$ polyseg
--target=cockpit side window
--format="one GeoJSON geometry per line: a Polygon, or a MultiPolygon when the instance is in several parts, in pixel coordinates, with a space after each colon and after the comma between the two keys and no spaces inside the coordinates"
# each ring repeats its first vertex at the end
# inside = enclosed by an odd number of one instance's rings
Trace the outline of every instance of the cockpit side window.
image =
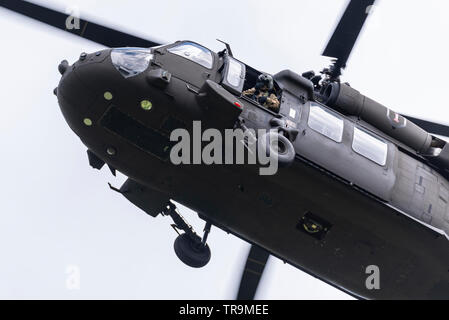
{"type": "Polygon", "coordinates": [[[185,42],[168,49],[168,52],[172,53],[192,61],[197,63],[211,70],[213,66],[213,56],[211,51],[195,43],[191,42],[185,42]]]}
{"type": "Polygon", "coordinates": [[[266,73],[262,73],[246,65],[245,78],[242,95],[244,97],[275,113],[279,113],[281,101],[282,91],[272,76],[266,73]]]}
{"type": "Polygon", "coordinates": [[[234,59],[230,57],[229,56],[228,65],[228,70],[226,78],[227,82],[231,85],[238,88],[243,81],[244,74],[243,73],[243,65],[234,59]]]}
{"type": "Polygon", "coordinates": [[[308,122],[308,126],[312,129],[337,142],[342,142],[344,125],[344,121],[341,117],[334,113],[315,103],[311,103],[310,108],[310,112],[308,122]]]}
{"type": "Polygon", "coordinates": [[[224,65],[222,85],[228,90],[232,93],[239,95],[241,94],[243,88],[245,76],[245,71],[246,69],[244,64],[229,56],[226,56],[224,65]]]}

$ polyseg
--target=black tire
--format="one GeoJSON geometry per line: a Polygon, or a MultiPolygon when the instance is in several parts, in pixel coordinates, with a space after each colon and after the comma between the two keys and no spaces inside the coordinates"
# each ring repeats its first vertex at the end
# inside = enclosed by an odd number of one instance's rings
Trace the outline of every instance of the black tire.
{"type": "Polygon", "coordinates": [[[292,143],[283,135],[275,131],[270,131],[262,135],[258,140],[258,147],[262,149],[262,153],[266,154],[268,156],[273,159],[277,159],[279,167],[287,167],[291,165],[294,161],[295,157],[295,150],[292,143]],[[273,142],[277,141],[277,147],[273,142]]]}
{"type": "Polygon", "coordinates": [[[199,239],[196,241],[191,238],[188,234],[184,233],[177,237],[174,243],[174,249],[177,256],[182,262],[189,266],[193,268],[200,268],[205,266],[210,260],[211,256],[211,252],[209,246],[206,244],[205,246],[201,244],[199,239]]]}

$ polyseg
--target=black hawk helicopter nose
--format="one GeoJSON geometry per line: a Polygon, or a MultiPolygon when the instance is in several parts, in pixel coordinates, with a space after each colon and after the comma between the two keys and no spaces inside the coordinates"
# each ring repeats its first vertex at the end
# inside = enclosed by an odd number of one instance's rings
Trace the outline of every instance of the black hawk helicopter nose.
{"type": "Polygon", "coordinates": [[[147,77],[150,67],[151,50],[143,48],[119,48],[115,49],[107,49],[89,54],[81,53],[78,60],[71,66],[65,59],[59,64],[58,69],[62,76],[59,84],[54,92],[57,96],[60,107],[66,121],[70,127],[84,142],[88,140],[100,143],[104,139],[102,131],[102,124],[101,120],[105,118],[111,108],[115,110],[118,109],[150,127],[159,127],[163,120],[168,109],[160,107],[167,105],[166,101],[171,97],[148,81],[147,77]],[[160,106],[154,109],[154,105],[160,106]]]}
{"type": "MultiPolygon", "coordinates": [[[[61,110],[67,122],[74,132],[79,135],[80,132],[93,125],[100,115],[95,111],[98,109],[96,102],[99,94],[96,87],[92,85],[95,81],[106,81],[99,78],[98,74],[104,72],[105,67],[103,64],[107,65],[107,60],[110,55],[110,50],[105,50],[90,54],[82,53],[78,61],[71,65],[64,59],[58,66],[58,70],[62,76],[58,86],[54,92],[57,96],[61,110]]],[[[112,99],[112,92],[105,93],[109,90],[104,90],[103,94],[103,99],[112,99]]],[[[110,72],[114,71],[110,65],[110,72]]],[[[100,109],[103,104],[99,103],[100,109]]]]}

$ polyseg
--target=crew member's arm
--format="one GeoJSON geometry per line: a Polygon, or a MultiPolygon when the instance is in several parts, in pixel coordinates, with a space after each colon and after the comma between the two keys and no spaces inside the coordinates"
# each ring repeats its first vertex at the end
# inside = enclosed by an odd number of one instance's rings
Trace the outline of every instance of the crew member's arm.
{"type": "Polygon", "coordinates": [[[256,89],[255,88],[251,88],[246,90],[242,93],[244,96],[252,96],[256,91],[256,89]]]}
{"type": "Polygon", "coordinates": [[[279,111],[280,103],[276,95],[272,94],[266,100],[268,108],[276,112],[278,112],[279,111]]]}

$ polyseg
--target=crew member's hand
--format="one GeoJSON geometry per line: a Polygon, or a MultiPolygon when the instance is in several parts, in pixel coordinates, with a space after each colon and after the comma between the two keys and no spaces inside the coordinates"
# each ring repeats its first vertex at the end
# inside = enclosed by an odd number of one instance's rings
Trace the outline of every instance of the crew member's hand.
{"type": "Polygon", "coordinates": [[[249,96],[253,95],[256,91],[256,89],[255,88],[251,88],[246,90],[242,93],[244,94],[242,95],[249,96]]]}

